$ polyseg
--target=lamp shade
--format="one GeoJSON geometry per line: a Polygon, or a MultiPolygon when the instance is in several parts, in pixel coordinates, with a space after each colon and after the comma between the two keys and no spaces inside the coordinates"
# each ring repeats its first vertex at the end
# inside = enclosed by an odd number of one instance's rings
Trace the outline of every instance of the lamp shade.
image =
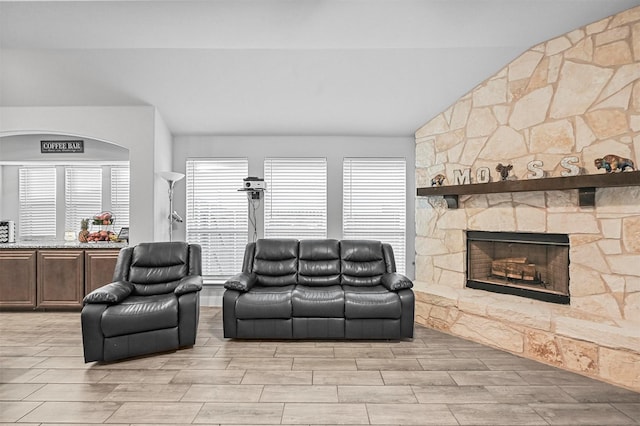
{"type": "Polygon", "coordinates": [[[176,172],[168,171],[157,172],[158,175],[169,183],[178,181],[184,178],[185,176],[184,174],[176,172]]]}

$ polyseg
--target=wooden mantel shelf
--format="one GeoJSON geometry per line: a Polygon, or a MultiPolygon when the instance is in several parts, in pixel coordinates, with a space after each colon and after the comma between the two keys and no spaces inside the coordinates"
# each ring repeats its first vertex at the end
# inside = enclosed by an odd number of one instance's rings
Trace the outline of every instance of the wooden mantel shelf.
{"type": "Polygon", "coordinates": [[[487,183],[458,185],[451,185],[417,188],[417,196],[444,196],[449,208],[458,208],[458,195],[488,194],[493,193],[522,192],[562,190],[579,189],[579,206],[595,206],[595,188],[634,186],[640,186],[640,171],[627,171],[629,172],[608,173],[534,179],[500,181],[487,183]]]}

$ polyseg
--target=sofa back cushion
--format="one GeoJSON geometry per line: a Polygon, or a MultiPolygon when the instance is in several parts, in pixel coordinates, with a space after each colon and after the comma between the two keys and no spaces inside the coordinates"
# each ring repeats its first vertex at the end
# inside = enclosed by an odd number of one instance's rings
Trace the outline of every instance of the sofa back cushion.
{"type": "Polygon", "coordinates": [[[340,269],[341,265],[340,254],[340,246],[339,241],[332,239],[320,239],[318,240],[300,240],[299,248],[298,283],[310,286],[327,286],[340,284],[340,269]]]}
{"type": "Polygon", "coordinates": [[[380,284],[382,275],[387,271],[387,267],[382,245],[381,241],[361,240],[341,240],[340,245],[341,266],[342,278],[341,283],[345,285],[360,286],[372,286],[380,284]]]}
{"type": "Polygon", "coordinates": [[[298,241],[293,239],[259,239],[256,243],[252,268],[252,272],[256,275],[259,284],[265,286],[280,286],[296,284],[297,280],[298,258],[298,241]]]}
{"type": "Polygon", "coordinates": [[[134,294],[145,295],[161,294],[173,291],[181,278],[189,275],[189,245],[185,242],[154,242],[152,243],[141,243],[132,248],[128,280],[134,285],[134,294]]]}

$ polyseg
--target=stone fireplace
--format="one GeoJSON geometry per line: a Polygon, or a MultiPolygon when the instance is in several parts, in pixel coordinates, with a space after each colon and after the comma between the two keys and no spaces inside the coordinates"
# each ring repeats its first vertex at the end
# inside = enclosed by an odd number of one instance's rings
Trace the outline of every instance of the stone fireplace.
{"type": "MultiPolygon", "coordinates": [[[[458,196],[456,208],[451,208],[442,196],[418,196],[416,203],[416,321],[421,324],[640,392],[640,199],[640,185],[594,189],[595,205],[581,204],[578,190],[570,189],[470,194],[458,196]],[[565,234],[568,241],[568,303],[554,303],[468,287],[467,251],[479,248],[469,244],[469,230],[497,233],[565,234]]],[[[445,177],[444,185],[455,185],[455,176],[469,169],[472,185],[480,182],[478,171],[491,172],[490,181],[501,180],[495,168],[500,163],[514,165],[509,179],[524,181],[531,178],[530,163],[542,164],[544,179],[563,178],[565,159],[574,156],[581,175],[604,174],[593,161],[611,153],[640,163],[640,7],[636,7],[532,47],[416,131],[416,187],[431,187],[431,179],[440,174],[445,177]]],[[[534,254],[514,255],[508,252],[492,254],[495,270],[507,269],[510,260],[526,257],[527,267],[534,254]]],[[[550,279],[537,271],[544,283],[550,279]]],[[[480,250],[492,251],[480,242],[480,250]]]]}
{"type": "Polygon", "coordinates": [[[554,303],[569,304],[569,235],[562,234],[472,231],[466,230],[467,248],[466,252],[467,274],[466,287],[478,289],[504,294],[509,294],[554,303]]]}

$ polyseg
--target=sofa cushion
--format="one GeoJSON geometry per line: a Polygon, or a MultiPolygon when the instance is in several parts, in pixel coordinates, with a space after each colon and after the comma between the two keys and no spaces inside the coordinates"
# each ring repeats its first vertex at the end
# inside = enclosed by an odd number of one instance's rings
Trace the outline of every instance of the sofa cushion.
{"type": "Polygon", "coordinates": [[[141,243],[134,247],[132,255],[128,281],[134,284],[134,294],[146,295],[167,293],[173,291],[177,285],[177,281],[189,274],[188,264],[189,258],[189,245],[184,242],[163,242],[161,243],[141,243]]]}
{"type": "Polygon", "coordinates": [[[345,320],[345,338],[350,339],[398,339],[400,335],[402,319],[364,319],[360,318],[358,319],[349,319],[345,320]]]}
{"type": "Polygon", "coordinates": [[[294,286],[290,285],[288,286],[273,287],[265,286],[254,286],[250,291],[240,294],[235,305],[235,314],[238,319],[266,319],[268,318],[281,319],[291,318],[292,312],[292,308],[291,297],[294,286]]]}
{"type": "Polygon", "coordinates": [[[337,285],[322,287],[312,287],[301,285],[297,285],[292,293],[292,311],[294,317],[309,317],[340,318],[344,318],[344,293],[341,286],[337,285]]]}
{"type": "Polygon", "coordinates": [[[293,318],[292,323],[292,337],[296,339],[343,339],[345,336],[345,318],[293,318]]]}
{"type": "Polygon", "coordinates": [[[341,252],[341,266],[342,278],[341,282],[343,285],[362,286],[374,286],[380,284],[382,275],[387,271],[381,241],[357,240],[344,240],[340,242],[341,252]]]}
{"type": "Polygon", "coordinates": [[[174,293],[146,296],[131,296],[127,298],[119,304],[109,306],[102,315],[101,323],[104,336],[109,337],[139,333],[148,331],[174,327],[178,326],[178,298],[174,293]]]}
{"type": "Polygon", "coordinates": [[[237,319],[237,333],[236,337],[241,338],[285,339],[292,339],[292,319],[268,319],[237,319]]]}
{"type": "Polygon", "coordinates": [[[298,241],[290,239],[261,239],[256,242],[252,273],[256,273],[257,281],[260,285],[267,286],[284,286],[297,283],[298,255],[298,241]]]}
{"type": "Polygon", "coordinates": [[[298,283],[310,286],[328,286],[340,284],[340,246],[338,240],[328,239],[323,239],[319,240],[300,240],[299,247],[298,283]]]}
{"type": "Polygon", "coordinates": [[[345,318],[386,318],[397,319],[401,317],[402,309],[400,298],[397,293],[391,292],[381,285],[376,286],[365,287],[357,286],[344,286],[345,302],[345,318]]]}

